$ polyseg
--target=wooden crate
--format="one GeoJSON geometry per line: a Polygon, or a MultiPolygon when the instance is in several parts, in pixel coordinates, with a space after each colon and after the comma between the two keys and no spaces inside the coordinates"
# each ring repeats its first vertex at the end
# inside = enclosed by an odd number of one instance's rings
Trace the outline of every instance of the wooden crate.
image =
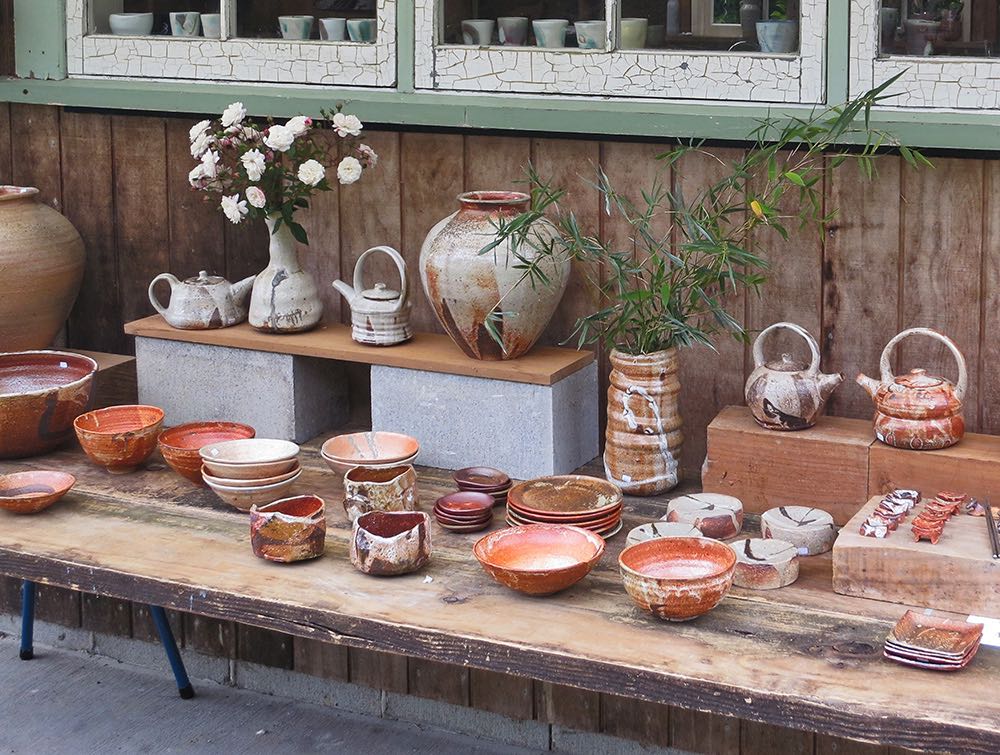
{"type": "Polygon", "coordinates": [[[732,406],[721,411],[708,427],[707,455],[702,472],[703,491],[734,495],[743,502],[745,513],[759,513],[779,505],[801,505],[819,508],[830,513],[838,525],[846,523],[868,498],[869,448],[874,440],[870,421],[823,416],[814,428],[795,432],[783,432],[764,429],[755,423],[748,408],[732,406]]]}
{"type": "Polygon", "coordinates": [[[860,525],[879,503],[881,496],[874,496],[841,531],[833,548],[833,588],[840,594],[955,612],[1000,617],[1000,560],[993,560],[984,519],[960,514],[952,517],[936,546],[927,541],[914,542],[910,529],[911,515],[898,530],[885,539],[868,538],[859,533],[860,525]]]}
{"type": "Polygon", "coordinates": [[[991,499],[996,503],[1000,496],[1000,437],[980,434],[966,434],[960,443],[950,448],[932,451],[913,451],[894,448],[878,442],[872,444],[869,460],[869,494],[873,496],[885,493],[896,488],[916,488],[929,497],[943,490],[955,490],[978,498],[991,499]]]}

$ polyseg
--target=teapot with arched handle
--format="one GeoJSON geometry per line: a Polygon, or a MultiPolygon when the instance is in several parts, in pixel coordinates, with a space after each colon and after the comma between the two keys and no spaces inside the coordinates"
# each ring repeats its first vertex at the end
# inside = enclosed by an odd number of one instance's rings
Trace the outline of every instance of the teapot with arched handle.
{"type": "Polygon", "coordinates": [[[361,254],[355,266],[353,287],[339,280],[333,281],[332,286],[343,296],[350,306],[352,319],[352,338],[357,342],[369,345],[391,345],[404,342],[413,337],[410,322],[411,303],[408,294],[408,280],[405,262],[399,252],[389,246],[375,246],[361,254]],[[378,282],[370,289],[364,289],[364,263],[375,253],[387,254],[395,262],[400,278],[400,291],[395,291],[382,282],[378,282]]]}

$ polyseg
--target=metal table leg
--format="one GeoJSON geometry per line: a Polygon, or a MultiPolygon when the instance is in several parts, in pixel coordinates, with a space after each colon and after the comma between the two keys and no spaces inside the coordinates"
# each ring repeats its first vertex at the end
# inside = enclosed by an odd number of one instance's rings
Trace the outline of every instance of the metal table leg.
{"type": "Polygon", "coordinates": [[[33,624],[34,618],[36,585],[32,582],[25,579],[22,583],[22,621],[20,647],[20,660],[29,660],[33,658],[33,624]]]}
{"type": "Polygon", "coordinates": [[[165,650],[176,680],[180,697],[184,699],[192,699],[195,694],[189,679],[182,659],[179,652],[165,612],[162,607],[150,605],[149,608],[158,633],[165,650]]]}

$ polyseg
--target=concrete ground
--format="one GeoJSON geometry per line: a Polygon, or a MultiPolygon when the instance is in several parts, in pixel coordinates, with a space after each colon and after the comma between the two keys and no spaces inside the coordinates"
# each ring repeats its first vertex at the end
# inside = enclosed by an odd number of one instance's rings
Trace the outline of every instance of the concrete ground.
{"type": "Polygon", "coordinates": [[[196,680],[196,699],[180,700],[171,676],[83,652],[49,648],[36,644],[34,661],[19,661],[16,639],[0,634],[0,747],[0,753],[25,753],[51,755],[85,755],[91,753],[228,753],[277,755],[287,753],[337,752],[374,754],[419,753],[478,755],[518,755],[535,751],[496,744],[409,723],[347,713],[317,705],[196,680]]]}

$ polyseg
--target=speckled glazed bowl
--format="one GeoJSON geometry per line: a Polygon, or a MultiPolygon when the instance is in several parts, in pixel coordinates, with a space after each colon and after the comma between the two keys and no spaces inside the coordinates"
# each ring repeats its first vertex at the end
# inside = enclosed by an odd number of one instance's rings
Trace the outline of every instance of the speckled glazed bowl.
{"type": "Polygon", "coordinates": [[[399,433],[376,431],[340,435],[329,439],[322,446],[321,455],[335,470],[345,472],[352,467],[363,466],[384,467],[390,465],[411,463],[419,451],[419,442],[410,436],[399,433]]]}
{"type": "Polygon", "coordinates": [[[131,473],[151,455],[156,446],[164,415],[163,410],[156,407],[143,405],[124,405],[95,410],[79,416],[73,423],[81,446],[91,461],[113,474],[131,473]]]}
{"type": "Polygon", "coordinates": [[[202,447],[199,452],[207,471],[214,476],[233,479],[257,480],[286,473],[298,464],[299,445],[291,442],[277,439],[250,438],[213,443],[202,447]]]}
{"type": "Polygon", "coordinates": [[[75,476],[63,472],[40,470],[10,473],[0,476],[0,508],[16,514],[34,514],[46,509],[60,499],[72,488],[76,481],[75,476]]]}
{"type": "Polygon", "coordinates": [[[350,547],[351,561],[355,568],[364,573],[376,576],[390,576],[406,574],[420,569],[429,560],[431,553],[431,532],[428,514],[420,512],[402,512],[372,511],[358,517],[354,522],[350,547]]]}
{"type": "Polygon", "coordinates": [[[736,561],[735,553],[728,545],[708,538],[677,537],[652,539],[627,547],[619,556],[619,565],[625,588],[629,595],[640,608],[660,618],[672,621],[686,621],[697,617],[715,608],[732,587],[736,561]]]}
{"type": "Polygon", "coordinates": [[[199,453],[201,448],[207,445],[231,440],[252,438],[256,435],[253,428],[240,423],[214,421],[189,423],[170,428],[162,432],[159,438],[159,449],[167,464],[179,474],[197,484],[204,485],[201,471],[203,461],[199,453]]]}
{"type": "Polygon", "coordinates": [[[324,500],[314,495],[303,495],[284,499],[261,505],[254,505],[250,510],[250,527],[252,548],[255,555],[266,560],[287,563],[316,558],[323,554],[325,546],[326,523],[324,500]]]}

